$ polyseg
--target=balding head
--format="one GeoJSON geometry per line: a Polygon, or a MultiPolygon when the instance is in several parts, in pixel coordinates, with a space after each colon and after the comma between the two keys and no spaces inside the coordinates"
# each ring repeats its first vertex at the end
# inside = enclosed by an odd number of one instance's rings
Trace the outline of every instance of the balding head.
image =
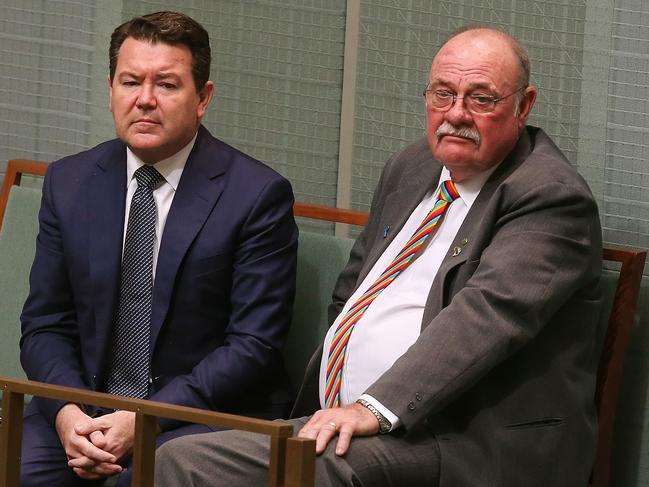
{"type": "Polygon", "coordinates": [[[457,37],[465,34],[472,35],[491,35],[505,43],[511,51],[512,55],[516,58],[519,65],[519,69],[518,86],[523,87],[528,86],[530,81],[530,63],[529,56],[525,47],[515,38],[503,31],[494,28],[477,25],[469,25],[456,30],[449,35],[443,43],[440,49],[444,47],[448,42],[457,37]]]}

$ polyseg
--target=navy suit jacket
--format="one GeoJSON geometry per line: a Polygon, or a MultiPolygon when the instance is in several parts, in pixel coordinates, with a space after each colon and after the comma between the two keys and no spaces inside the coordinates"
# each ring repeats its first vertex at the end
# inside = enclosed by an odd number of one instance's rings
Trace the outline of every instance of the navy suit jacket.
{"type": "MultiPolygon", "coordinates": [[[[152,304],[150,399],[166,402],[264,417],[277,417],[285,414],[292,397],[280,355],[289,326],[294,295],[297,239],[297,230],[292,212],[293,197],[290,183],[270,168],[216,139],[202,126],[177,188],[160,243],[152,304]]],[[[86,151],[50,164],[44,182],[36,253],[30,277],[30,292],[22,313],[21,361],[29,379],[94,390],[103,390],[107,379],[111,333],[117,310],[126,194],[126,147],[121,140],[113,140],[86,151]]],[[[37,408],[52,422],[63,403],[37,398],[29,408],[37,408]]],[[[163,430],[173,427],[173,423],[162,421],[163,430]]]]}

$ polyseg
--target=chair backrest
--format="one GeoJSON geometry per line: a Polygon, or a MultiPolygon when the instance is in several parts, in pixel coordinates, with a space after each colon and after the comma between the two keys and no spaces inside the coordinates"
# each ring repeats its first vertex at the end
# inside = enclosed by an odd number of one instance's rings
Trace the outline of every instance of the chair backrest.
{"type": "Polygon", "coordinates": [[[302,381],[305,369],[312,354],[322,342],[329,326],[327,312],[336,280],[347,261],[354,239],[343,238],[301,231],[299,237],[296,293],[291,328],[284,351],[284,359],[294,390],[297,390],[302,381]]]}
{"type": "MultiPolygon", "coordinates": [[[[307,364],[313,353],[321,343],[329,327],[327,312],[328,306],[331,302],[332,292],[337,278],[347,261],[354,239],[327,235],[301,230],[299,237],[296,294],[291,328],[284,351],[284,358],[293,387],[296,391],[302,381],[307,364]]],[[[363,225],[367,222],[367,213],[358,211],[346,210],[311,204],[296,202],[294,206],[294,214],[300,217],[346,224],[363,225]]]]}
{"type": "MultiPolygon", "coordinates": [[[[284,358],[293,387],[296,391],[302,381],[307,364],[313,353],[322,342],[329,326],[327,309],[332,300],[332,292],[338,276],[347,262],[354,239],[334,236],[301,230],[299,235],[296,295],[291,328],[284,351],[284,358]]],[[[305,203],[295,202],[294,213],[297,217],[363,226],[367,220],[367,213],[358,211],[341,209],[305,203]]]]}
{"type": "Polygon", "coordinates": [[[646,256],[646,251],[605,247],[603,257],[605,261],[618,263],[619,271],[603,270],[602,287],[604,294],[604,306],[600,328],[605,331],[598,367],[595,401],[598,414],[598,444],[590,482],[590,487],[607,487],[609,483],[611,464],[611,455],[616,408],[623,372],[625,356],[635,319],[635,313],[646,256]]]}
{"type": "Polygon", "coordinates": [[[19,186],[22,174],[43,175],[46,167],[45,163],[35,163],[31,161],[21,161],[11,160],[8,164],[4,182],[0,195],[0,300],[2,312],[0,316],[0,375],[15,377],[25,377],[19,362],[19,347],[20,329],[19,316],[28,293],[28,277],[35,250],[35,242],[38,229],[38,211],[40,206],[41,192],[37,189],[19,186]]]}

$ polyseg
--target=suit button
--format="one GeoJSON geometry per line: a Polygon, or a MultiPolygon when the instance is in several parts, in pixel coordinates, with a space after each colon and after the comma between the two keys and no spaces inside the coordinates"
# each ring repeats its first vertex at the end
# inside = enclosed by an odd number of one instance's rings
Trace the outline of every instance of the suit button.
{"type": "Polygon", "coordinates": [[[417,401],[421,401],[422,399],[422,395],[420,393],[416,393],[415,396],[415,397],[417,401]]]}
{"type": "Polygon", "coordinates": [[[410,411],[414,411],[416,408],[415,403],[411,401],[410,403],[409,401],[408,408],[410,411]]]}

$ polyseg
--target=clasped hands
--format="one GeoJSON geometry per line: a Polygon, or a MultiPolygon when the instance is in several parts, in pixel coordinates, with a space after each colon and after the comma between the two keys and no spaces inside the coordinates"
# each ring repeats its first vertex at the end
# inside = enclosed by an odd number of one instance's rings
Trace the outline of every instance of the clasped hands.
{"type": "Polygon", "coordinates": [[[88,480],[101,478],[120,473],[123,467],[118,463],[126,458],[132,451],[134,439],[135,413],[128,411],[119,411],[95,418],[88,416],[75,404],[64,405],[56,416],[56,429],[68,459],[68,464],[79,477],[88,480]]]}
{"type": "Polygon", "coordinates": [[[357,403],[353,403],[342,408],[323,409],[316,412],[300,430],[297,436],[316,440],[316,454],[321,454],[332,439],[338,435],[335,451],[336,455],[342,456],[347,452],[353,436],[369,436],[379,433],[379,424],[377,418],[365,407],[357,403]]]}

